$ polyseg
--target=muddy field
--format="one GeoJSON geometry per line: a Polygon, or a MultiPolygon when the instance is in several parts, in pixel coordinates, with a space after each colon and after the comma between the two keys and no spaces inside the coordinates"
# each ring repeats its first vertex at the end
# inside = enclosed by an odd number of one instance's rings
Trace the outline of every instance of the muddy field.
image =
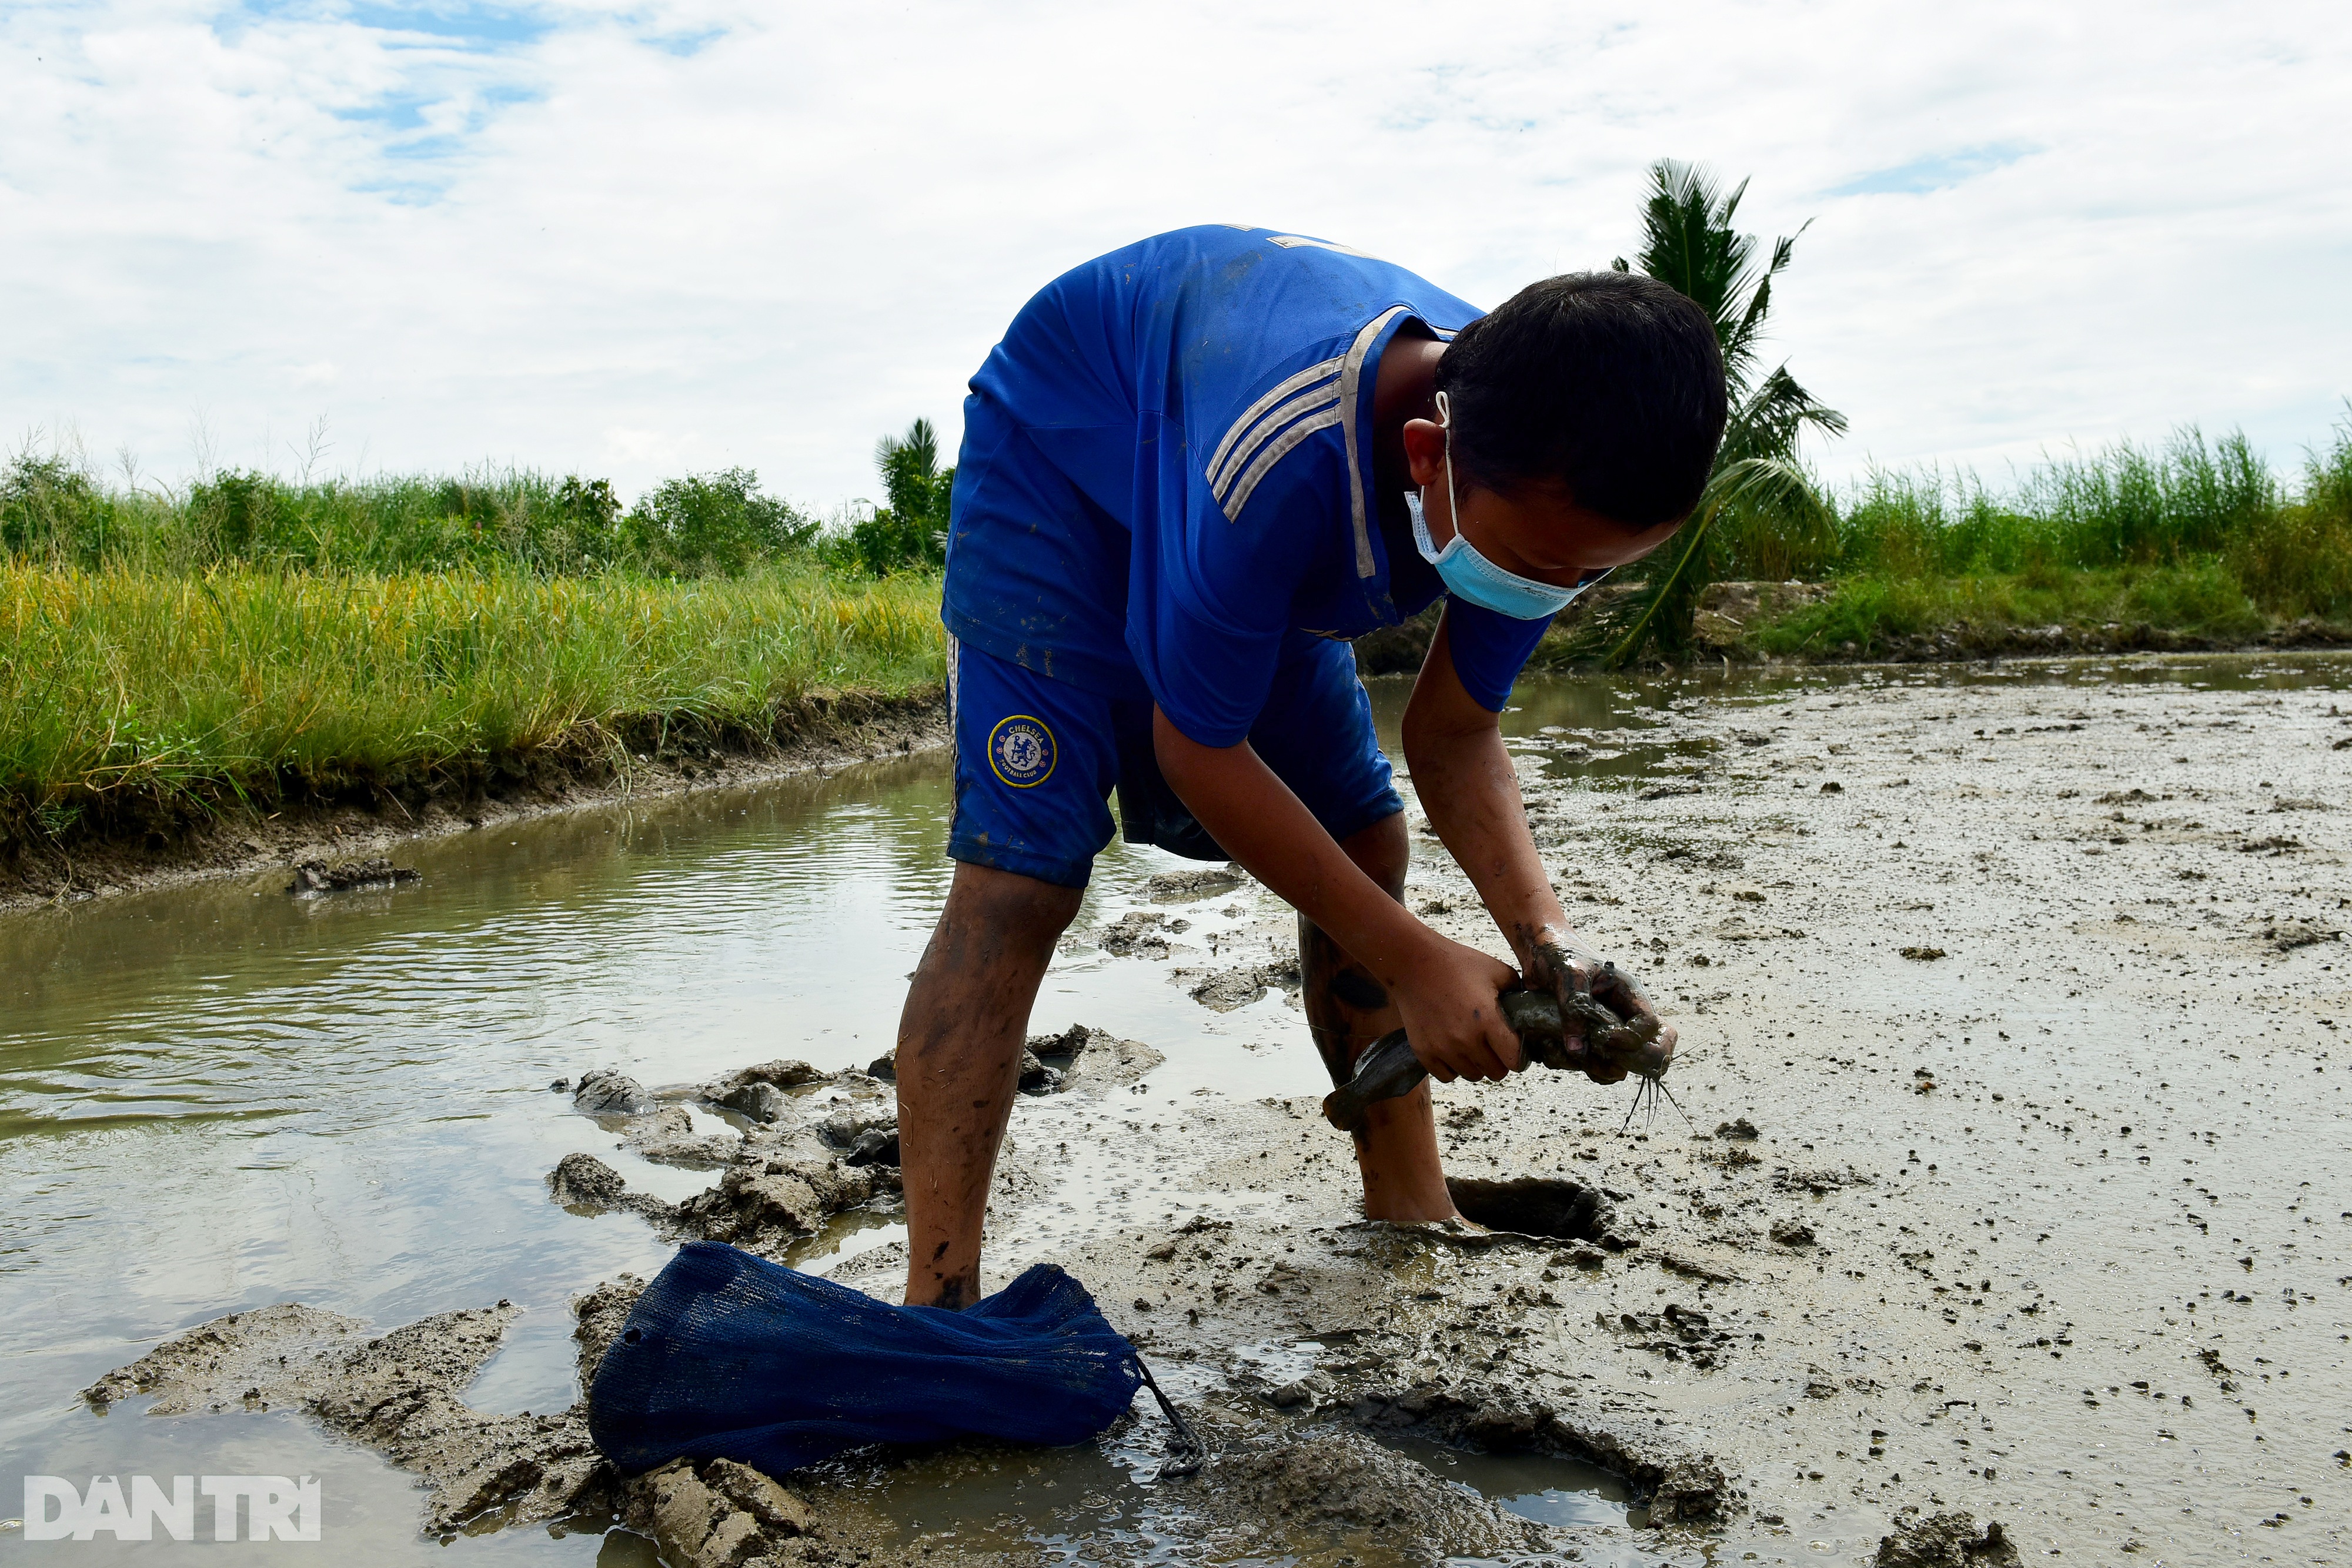
{"type": "MultiPolygon", "coordinates": [[[[842,1464],[783,1488],[713,1467],[617,1486],[583,1456],[579,1416],[478,1416],[458,1397],[504,1322],[488,1301],[384,1338],[333,1313],[250,1314],[162,1348],[93,1392],[160,1394],[172,1409],[295,1403],[427,1478],[430,1527],[621,1518],[678,1562],[1420,1562],[1442,1555],[1612,1563],[2344,1562],[2352,1551],[2352,1176],[2346,1116],[2352,717],[2337,694],[2152,685],[1939,685],[1885,681],[1672,706],[1642,738],[1672,759],[1630,778],[1608,768],[1624,732],[1551,729],[1519,752],[1530,820],[1580,927],[1647,981],[1684,1033],[1671,1107],[1623,1127],[1632,1092],[1547,1074],[1438,1089],[1440,1134],[1469,1207],[1514,1233],[1364,1225],[1347,1146],[1310,1099],[1165,1092],[1154,1078],[1184,1040],[1124,1040],[1083,1028],[1043,1038],[992,1207],[991,1282],[1047,1260],[1084,1280],[1198,1420],[1215,1457],[1198,1480],[1157,1479],[1160,1425],[1147,1400],[1092,1453],[1045,1458],[968,1451],[842,1464]],[[1575,1457],[1626,1478],[1635,1504],[1617,1523],[1542,1524],[1444,1481],[1442,1455],[1463,1447],[1575,1457]]],[[[787,1061],[695,1085],[575,1082],[579,1153],[550,1174],[550,1202],[793,1260],[893,1207],[890,1085],[869,1072],[802,1072],[787,1061]],[[622,1155],[712,1172],[709,1192],[675,1203],[637,1192],[613,1167],[622,1155]]],[[[1214,875],[1163,878],[1156,897],[1072,937],[1212,1009],[1260,1008],[1265,1051],[1305,1051],[1286,911],[1254,883],[1214,875]]],[[[1446,933],[1501,951],[1464,880],[1429,839],[1408,899],[1446,933]]],[[[580,1351],[591,1366],[634,1288],[621,1280],[583,1301],[580,1351]]],[[[833,1277],[887,1294],[905,1261],[895,1242],[845,1257],[833,1277]]]]}

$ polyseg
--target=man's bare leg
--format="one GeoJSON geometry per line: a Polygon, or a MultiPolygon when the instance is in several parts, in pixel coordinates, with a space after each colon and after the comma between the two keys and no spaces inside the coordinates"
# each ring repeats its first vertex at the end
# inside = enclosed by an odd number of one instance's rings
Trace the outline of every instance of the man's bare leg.
{"type": "MultiPolygon", "coordinates": [[[[1429,1085],[1425,1082],[1405,1096],[1372,1103],[1355,1140],[1367,1218],[1396,1221],[1438,1220],[1459,1217],[1446,1187],[1435,1138],[1429,1085]]],[[[1400,1016],[1381,985],[1303,915],[1299,917],[1304,1007],[1315,1043],[1336,1085],[1347,1082],[1360,1051],[1381,1035],[1400,1026],[1400,1016]]],[[[1403,815],[1399,812],[1354,834],[1340,845],[1362,870],[1391,897],[1401,902],[1410,852],[1403,815]]]]}
{"type": "Polygon", "coordinates": [[[896,1069],[909,1256],[906,1301],[961,1310],[979,1300],[982,1225],[994,1162],[1017,1089],[1019,1061],[1034,998],[1059,936],[1078,913],[1082,893],[1010,873],[959,862],[944,910],[913,979],[899,1026],[896,1069]]]}

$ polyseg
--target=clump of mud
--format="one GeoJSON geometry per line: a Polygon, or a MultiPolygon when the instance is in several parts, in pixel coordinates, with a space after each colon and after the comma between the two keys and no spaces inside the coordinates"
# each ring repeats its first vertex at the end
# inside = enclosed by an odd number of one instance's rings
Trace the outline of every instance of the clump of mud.
{"type": "Polygon", "coordinates": [[[440,1534],[488,1519],[509,1525],[553,1519],[604,1507],[609,1469],[593,1447],[581,1405],[554,1415],[493,1416],[468,1407],[460,1396],[498,1346],[518,1310],[504,1301],[494,1307],[440,1313],[376,1337],[359,1321],[291,1302],[231,1315],[186,1332],[93,1385],[83,1396],[98,1408],[136,1395],[153,1396],[152,1416],[292,1407],[305,1409],[331,1429],[355,1437],[420,1477],[428,1491],[424,1529],[440,1534]]]}
{"type": "Polygon", "coordinates": [[[1351,1428],[1320,1424],[1290,1428],[1265,1444],[1221,1454],[1204,1479],[1203,1503],[1227,1537],[1289,1553],[1300,1563],[1349,1562],[1371,1548],[1412,1561],[1434,1563],[1451,1555],[1490,1556],[1547,1551],[1554,1544],[1542,1529],[1351,1428]]]}
{"type": "Polygon", "coordinates": [[[1189,903],[1239,888],[1249,880],[1247,873],[1236,863],[1209,866],[1155,873],[1147,883],[1147,894],[1156,903],[1189,903]]]}
{"type": "Polygon", "coordinates": [[[680,1459],[625,1485],[621,1506],[625,1523],[658,1542],[667,1561],[719,1568],[801,1556],[800,1539],[813,1532],[814,1523],[809,1507],[798,1494],[751,1467],[723,1458],[694,1464],[680,1459]]]}
{"type": "Polygon", "coordinates": [[[716,1169],[730,1164],[741,1147],[741,1136],[731,1130],[702,1134],[694,1134],[691,1116],[683,1105],[674,1105],[635,1118],[626,1128],[623,1145],[650,1162],[688,1169],[716,1169]]]}
{"type": "Polygon", "coordinates": [[[1932,1515],[1906,1524],[1899,1522],[1895,1531],[1883,1537],[1874,1561],[1875,1568],[2013,1568],[2021,1560],[1999,1522],[1990,1521],[1980,1533],[1970,1512],[1958,1511],[1932,1515]]]}
{"type": "Polygon", "coordinates": [[[421,881],[421,873],[414,869],[394,866],[388,858],[379,857],[331,864],[321,860],[308,860],[298,864],[286,892],[296,894],[331,893],[367,887],[383,887],[421,881]]]}
{"type": "Polygon", "coordinates": [[[652,1108],[652,1100],[637,1082],[612,1068],[596,1068],[583,1073],[572,1093],[574,1108],[583,1113],[594,1115],[625,1115],[643,1113],[652,1108]]]}
{"type": "Polygon", "coordinates": [[[1167,936],[1188,930],[1189,923],[1181,919],[1171,922],[1160,911],[1132,911],[1095,931],[1093,940],[1101,950],[1114,956],[1133,956],[1155,960],[1167,959],[1173,951],[1167,936]]]}
{"type": "Polygon", "coordinates": [[[765,1256],[775,1257],[793,1243],[815,1235],[830,1216],[898,1191],[897,1170],[877,1165],[855,1166],[837,1156],[822,1160],[775,1158],[731,1166],[715,1186],[675,1207],[667,1226],[677,1234],[720,1241],[765,1256]]]}
{"type": "MultiPolygon", "coordinates": [[[[885,1079],[861,1069],[824,1074],[803,1061],[778,1059],[707,1082],[649,1092],[611,1069],[583,1073],[574,1094],[575,1108],[592,1112],[643,1157],[687,1168],[718,1168],[723,1172],[715,1186],[677,1205],[629,1189],[625,1179],[603,1160],[583,1152],[566,1155],[549,1176],[551,1197],[577,1213],[635,1212],[672,1238],[717,1240],[778,1260],[843,1210],[894,1206],[900,1189],[897,1106],[885,1079]],[[747,1133],[697,1134],[682,1103],[653,1108],[656,1100],[690,1099],[752,1123],[747,1133]]],[[[1165,1059],[1150,1047],[1076,1023],[1060,1034],[1034,1037],[1024,1053],[1022,1088],[1026,1093],[1098,1092],[1138,1081],[1165,1059]]]]}
{"type": "Polygon", "coordinates": [[[1186,983],[1188,996],[1214,1011],[1226,1012],[1257,1002],[1272,988],[1296,994],[1303,984],[1297,959],[1285,956],[1269,963],[1213,971],[1181,970],[1177,977],[1186,983]]]}
{"type": "Polygon", "coordinates": [[[700,1087],[696,1095],[709,1105],[732,1110],[761,1123],[775,1122],[790,1114],[793,1106],[788,1091],[824,1080],[825,1075],[804,1061],[780,1059],[740,1070],[729,1076],[700,1087]]]}

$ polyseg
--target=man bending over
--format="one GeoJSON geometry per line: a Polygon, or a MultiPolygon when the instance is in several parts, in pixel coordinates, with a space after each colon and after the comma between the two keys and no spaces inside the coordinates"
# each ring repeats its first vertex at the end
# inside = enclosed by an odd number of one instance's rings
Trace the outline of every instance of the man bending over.
{"type": "MultiPolygon", "coordinates": [[[[1639,987],[1575,938],[1537,853],[1497,724],[1515,678],[1557,612],[1614,567],[1639,559],[1672,537],[1706,485],[1726,417],[1724,371],[1709,318],[1662,282],[1618,273],[1565,275],[1531,285],[1489,315],[1400,267],[1317,238],[1241,225],[1206,225],[1149,238],[1067,272],[1026,304],[971,382],[953,492],[944,605],[956,761],[951,891],[905,1003],[897,1058],[911,1302],[961,1308],[979,1299],[982,1216],[1036,989],[1114,825],[1107,799],[1117,790],[1125,837],[1193,856],[1234,860],[1299,911],[1305,1012],[1335,1083],[1370,1040],[1400,1025],[1433,1078],[1498,1079],[1519,1061],[1496,997],[1510,987],[1591,988],[1622,1016],[1652,1011],[1639,987]],[[1447,601],[1403,720],[1405,758],[1431,824],[1477,888],[1518,967],[1439,936],[1403,907],[1408,833],[1347,641],[1418,612],[1442,595],[1447,601]]],[[[1408,1222],[1453,1218],[1426,1085],[1375,1105],[1356,1143],[1367,1217],[1408,1222]]],[[[1602,1082],[1623,1076],[1595,1057],[1584,1070],[1602,1082]]]]}

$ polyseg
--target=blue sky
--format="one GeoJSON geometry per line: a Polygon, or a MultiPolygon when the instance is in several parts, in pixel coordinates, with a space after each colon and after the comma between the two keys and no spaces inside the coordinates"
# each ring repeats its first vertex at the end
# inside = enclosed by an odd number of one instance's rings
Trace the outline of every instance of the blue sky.
{"type": "Polygon", "coordinates": [[[1741,214],[1768,238],[1811,222],[1776,294],[1774,353],[1853,422],[1814,458],[1838,478],[1878,463],[1973,465],[1993,479],[2044,451],[2242,425],[2284,467],[2343,416],[2352,384],[2352,9],[2336,5],[1899,7],[1693,0],[1684,6],[1217,4],[1139,8],[997,0],[987,5],[265,4],[19,2],[0,10],[0,440],[76,440],[95,460],[168,480],[213,464],[359,472],[512,463],[610,476],[630,492],[663,475],[740,464],[817,509],[873,492],[873,437],[926,414],[952,440],[963,382],[1020,301],[1063,267],[1137,236],[1190,222],[1251,221],[1324,235],[1402,261],[1477,301],[1630,250],[1645,164],[1673,155],[1751,180],[1741,214]]]}

